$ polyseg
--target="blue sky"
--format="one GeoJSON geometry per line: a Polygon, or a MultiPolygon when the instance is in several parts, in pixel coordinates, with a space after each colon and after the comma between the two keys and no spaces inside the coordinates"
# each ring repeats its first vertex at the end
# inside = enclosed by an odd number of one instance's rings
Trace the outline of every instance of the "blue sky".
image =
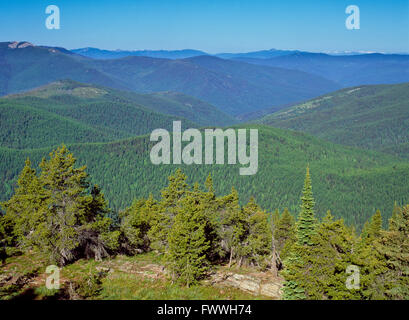
{"type": "Polygon", "coordinates": [[[68,48],[91,47],[132,50],[145,49],[178,49],[189,48],[203,50],[210,53],[223,52],[239,52],[260,50],[273,48],[282,49],[297,49],[309,51],[358,51],[409,52],[409,0],[284,0],[280,1],[272,0],[126,0],[81,0],[2,0],[0,4],[0,41],[24,40],[43,45],[60,46],[68,48]],[[59,6],[61,13],[61,30],[49,30],[45,28],[45,8],[52,4],[59,6]],[[361,30],[347,30],[345,26],[346,15],[345,10],[348,5],[358,5],[361,13],[361,30]]]}

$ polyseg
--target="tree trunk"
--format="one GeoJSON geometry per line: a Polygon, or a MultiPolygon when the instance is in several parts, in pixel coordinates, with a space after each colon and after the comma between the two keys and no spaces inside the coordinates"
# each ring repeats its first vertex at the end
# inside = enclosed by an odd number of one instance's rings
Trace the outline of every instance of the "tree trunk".
{"type": "Polygon", "coordinates": [[[230,268],[231,266],[233,254],[233,246],[230,251],[230,256],[229,263],[228,267],[230,268]]]}

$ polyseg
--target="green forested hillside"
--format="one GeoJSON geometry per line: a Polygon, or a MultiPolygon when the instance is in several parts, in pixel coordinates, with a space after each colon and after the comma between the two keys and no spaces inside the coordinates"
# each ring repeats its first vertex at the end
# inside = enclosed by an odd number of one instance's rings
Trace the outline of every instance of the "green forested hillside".
{"type": "Polygon", "coordinates": [[[24,93],[7,96],[5,100],[0,99],[0,101],[10,102],[10,101],[56,113],[62,116],[71,118],[89,125],[121,131],[115,137],[123,137],[123,133],[134,135],[147,133],[154,128],[158,128],[170,119],[186,119],[186,125],[194,126],[199,125],[217,125],[222,126],[234,123],[236,120],[211,105],[197,99],[175,92],[163,92],[147,94],[138,94],[94,85],[84,84],[69,80],[60,80],[24,93]]]}
{"type": "Polygon", "coordinates": [[[121,99],[126,99],[137,104],[142,105],[150,109],[160,113],[174,116],[178,116],[189,120],[199,125],[205,126],[208,125],[223,126],[233,124],[238,122],[235,118],[221,111],[212,105],[190,96],[177,92],[171,91],[167,91],[142,94],[121,91],[118,95],[120,95],[121,99]]]}
{"type": "MultiPolygon", "coordinates": [[[[109,130],[102,131],[67,117],[63,117],[51,112],[31,107],[26,104],[4,101],[4,99],[0,101],[0,140],[1,146],[15,148],[19,149],[24,148],[35,148],[54,145],[64,141],[68,143],[86,141],[94,142],[101,141],[110,141],[114,136],[119,138],[120,134],[109,130]]],[[[125,133],[122,137],[126,136],[125,133]]]]}
{"type": "Polygon", "coordinates": [[[409,157],[408,147],[409,137],[409,83],[391,85],[361,86],[342,90],[325,95],[271,114],[263,117],[258,122],[276,127],[291,129],[308,132],[316,136],[336,143],[390,152],[405,157],[409,157]]]}
{"type": "MultiPolygon", "coordinates": [[[[121,97],[120,92],[69,81],[60,81],[27,93],[9,96],[0,99],[1,116],[0,121],[0,140],[1,146],[20,149],[53,146],[62,142],[66,143],[85,142],[105,142],[148,133],[157,128],[172,129],[172,121],[182,119],[185,126],[194,127],[198,125],[181,117],[160,114],[134,102],[121,97]]],[[[220,117],[221,123],[224,118],[220,117]]]]}
{"type": "MultiPolygon", "coordinates": [[[[288,207],[291,212],[298,212],[300,193],[302,189],[305,168],[309,162],[312,177],[317,213],[321,218],[329,208],[335,216],[345,218],[346,222],[355,224],[358,228],[379,208],[386,217],[390,216],[395,200],[399,204],[407,203],[409,199],[409,163],[402,162],[391,156],[371,151],[364,151],[332,144],[305,134],[262,126],[256,126],[259,130],[259,170],[255,176],[239,176],[239,165],[180,165],[152,165],[149,155],[152,144],[149,140],[149,136],[139,137],[115,142],[74,144],[67,145],[77,158],[80,164],[86,164],[94,182],[100,185],[110,202],[110,206],[117,210],[129,206],[134,198],[149,195],[152,191],[155,195],[167,184],[167,178],[178,166],[184,170],[192,181],[204,181],[208,174],[212,173],[216,189],[225,194],[229,193],[232,186],[236,187],[241,195],[240,199],[245,202],[253,195],[262,207],[270,210],[288,207]]],[[[36,164],[53,149],[51,147],[31,150],[0,149],[1,178],[2,182],[0,193],[3,200],[10,197],[18,174],[24,165],[24,160],[28,157],[36,164]]]]}

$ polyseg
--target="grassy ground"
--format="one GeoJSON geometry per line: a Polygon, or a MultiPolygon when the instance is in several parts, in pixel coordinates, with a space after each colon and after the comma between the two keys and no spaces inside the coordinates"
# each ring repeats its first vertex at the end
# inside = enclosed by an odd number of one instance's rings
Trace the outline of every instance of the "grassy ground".
{"type": "Polygon", "coordinates": [[[188,288],[171,283],[162,267],[161,257],[153,253],[142,254],[131,257],[121,255],[98,262],[93,260],[80,260],[61,269],[60,277],[61,281],[61,290],[50,290],[45,287],[47,262],[40,254],[31,252],[20,256],[9,257],[4,265],[0,266],[0,299],[29,299],[33,300],[56,299],[68,299],[67,293],[61,293],[72,283],[83,283],[98,271],[104,273],[97,287],[90,296],[85,297],[85,299],[132,300],[187,300],[191,299],[200,300],[204,299],[211,300],[239,300],[269,299],[262,296],[255,296],[234,288],[213,286],[204,282],[188,288]]]}

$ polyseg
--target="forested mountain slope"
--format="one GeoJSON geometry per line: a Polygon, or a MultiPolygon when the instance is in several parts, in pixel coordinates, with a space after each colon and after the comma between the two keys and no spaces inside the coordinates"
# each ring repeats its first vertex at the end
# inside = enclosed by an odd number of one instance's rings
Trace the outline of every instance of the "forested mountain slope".
{"type": "Polygon", "coordinates": [[[277,127],[308,132],[318,137],[337,143],[354,146],[385,151],[409,158],[408,146],[409,140],[409,83],[392,85],[361,86],[345,89],[325,95],[262,117],[257,122],[277,127]]]}
{"type": "MultiPolygon", "coordinates": [[[[402,162],[394,157],[371,151],[364,151],[332,144],[305,134],[262,126],[255,126],[259,131],[259,152],[258,173],[252,176],[239,176],[240,165],[152,165],[149,155],[153,143],[149,141],[149,136],[139,137],[110,143],[84,143],[67,145],[82,164],[86,164],[94,182],[100,185],[110,202],[110,206],[117,210],[129,206],[135,197],[148,196],[150,192],[156,195],[167,183],[167,178],[176,168],[181,167],[192,181],[204,181],[209,173],[213,175],[215,187],[223,194],[229,193],[232,186],[237,188],[243,201],[247,201],[252,194],[262,207],[269,210],[289,208],[291,212],[297,213],[299,209],[299,199],[303,184],[305,167],[310,164],[317,215],[321,217],[330,209],[335,216],[345,218],[346,222],[355,224],[358,228],[379,208],[386,217],[390,216],[395,200],[399,204],[407,203],[409,199],[409,163],[402,162]]],[[[0,150],[1,176],[2,183],[0,191],[3,200],[10,197],[18,174],[24,165],[24,160],[28,157],[36,164],[54,148],[45,148],[29,150],[19,150],[2,147],[0,150]]]]}
{"type": "MultiPolygon", "coordinates": [[[[27,93],[9,96],[0,99],[1,116],[0,121],[0,146],[15,148],[35,148],[47,146],[54,146],[62,142],[68,143],[83,142],[105,142],[149,133],[156,128],[162,128],[171,129],[173,120],[183,120],[180,116],[171,116],[158,113],[138,104],[131,100],[122,98],[120,92],[111,89],[82,84],[67,80],[56,82],[27,93]]],[[[199,125],[185,119],[182,124],[189,127],[195,127],[199,125]]]]}

